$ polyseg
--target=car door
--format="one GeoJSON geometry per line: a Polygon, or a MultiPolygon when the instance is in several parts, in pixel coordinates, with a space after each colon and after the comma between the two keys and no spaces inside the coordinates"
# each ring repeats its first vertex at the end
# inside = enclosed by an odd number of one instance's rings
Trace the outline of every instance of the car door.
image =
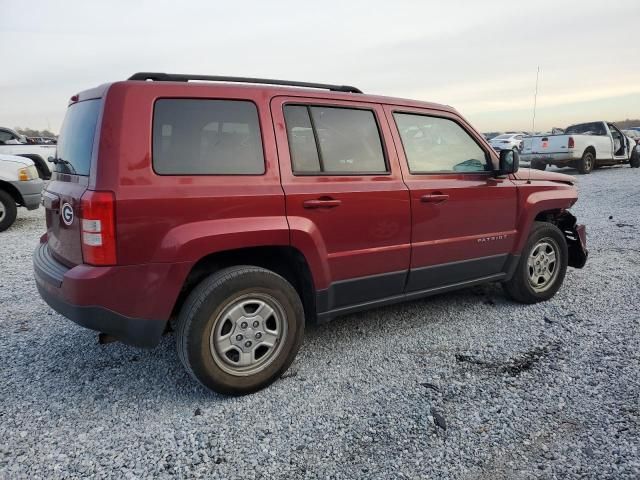
{"type": "Polygon", "coordinates": [[[504,277],[516,239],[517,186],[508,178],[497,178],[491,171],[498,160],[478,134],[456,115],[440,111],[388,106],[385,110],[391,127],[405,181],[410,191],[412,216],[412,253],[407,292],[426,290],[482,279],[498,279],[504,277]]]}
{"type": "Polygon", "coordinates": [[[594,133],[592,136],[596,153],[596,160],[610,160],[614,158],[614,141],[610,130],[605,122],[595,122],[593,129],[594,133]]]}
{"type": "Polygon", "coordinates": [[[613,158],[618,159],[629,159],[628,144],[626,136],[613,124],[606,124],[610,132],[612,140],[612,146],[613,158]]]}
{"type": "Polygon", "coordinates": [[[403,182],[395,150],[387,147],[389,132],[382,107],[376,104],[301,97],[276,97],[271,101],[279,155],[282,187],[285,193],[287,216],[291,233],[291,243],[309,258],[320,254],[319,262],[327,269],[326,281],[316,279],[318,310],[322,312],[402,294],[409,266],[411,224],[408,189],[403,182]]]}

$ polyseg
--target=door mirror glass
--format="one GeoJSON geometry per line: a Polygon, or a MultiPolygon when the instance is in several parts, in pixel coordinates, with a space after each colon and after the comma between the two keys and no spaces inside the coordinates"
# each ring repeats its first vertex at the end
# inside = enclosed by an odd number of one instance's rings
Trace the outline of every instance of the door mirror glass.
{"type": "Polygon", "coordinates": [[[508,174],[517,172],[519,168],[519,153],[514,149],[510,149],[506,150],[500,150],[499,167],[499,174],[508,174]]]}

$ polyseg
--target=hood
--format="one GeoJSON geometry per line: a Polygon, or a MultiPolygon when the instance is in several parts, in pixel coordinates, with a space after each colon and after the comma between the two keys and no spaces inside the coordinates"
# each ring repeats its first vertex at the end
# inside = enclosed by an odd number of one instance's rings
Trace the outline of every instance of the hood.
{"type": "Polygon", "coordinates": [[[514,175],[515,179],[522,180],[543,181],[552,181],[574,185],[576,182],[576,178],[572,176],[560,173],[543,171],[535,169],[523,168],[525,169],[519,169],[514,175]]]}
{"type": "Polygon", "coordinates": [[[20,156],[0,154],[0,162],[11,162],[19,164],[26,166],[30,166],[35,164],[34,163],[31,159],[24,157],[20,156]]]}

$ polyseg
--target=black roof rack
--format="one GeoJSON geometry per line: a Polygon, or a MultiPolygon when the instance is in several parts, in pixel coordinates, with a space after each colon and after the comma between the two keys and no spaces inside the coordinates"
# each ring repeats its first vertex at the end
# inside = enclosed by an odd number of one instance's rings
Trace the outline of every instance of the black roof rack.
{"type": "Polygon", "coordinates": [[[131,76],[128,80],[137,80],[168,81],[187,82],[192,80],[199,81],[229,82],[238,83],[246,83],[276,85],[326,89],[333,91],[353,93],[364,93],[359,89],[352,86],[314,83],[283,80],[243,77],[216,76],[181,74],[172,74],[153,72],[138,72],[131,76]]]}

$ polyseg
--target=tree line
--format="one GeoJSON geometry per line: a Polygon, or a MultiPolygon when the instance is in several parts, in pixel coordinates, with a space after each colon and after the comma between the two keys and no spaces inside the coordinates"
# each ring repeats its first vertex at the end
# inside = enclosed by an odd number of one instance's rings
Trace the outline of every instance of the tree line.
{"type": "Polygon", "coordinates": [[[29,128],[25,128],[15,127],[14,130],[23,135],[30,137],[57,137],[57,135],[47,129],[42,130],[38,130],[29,128]]]}

